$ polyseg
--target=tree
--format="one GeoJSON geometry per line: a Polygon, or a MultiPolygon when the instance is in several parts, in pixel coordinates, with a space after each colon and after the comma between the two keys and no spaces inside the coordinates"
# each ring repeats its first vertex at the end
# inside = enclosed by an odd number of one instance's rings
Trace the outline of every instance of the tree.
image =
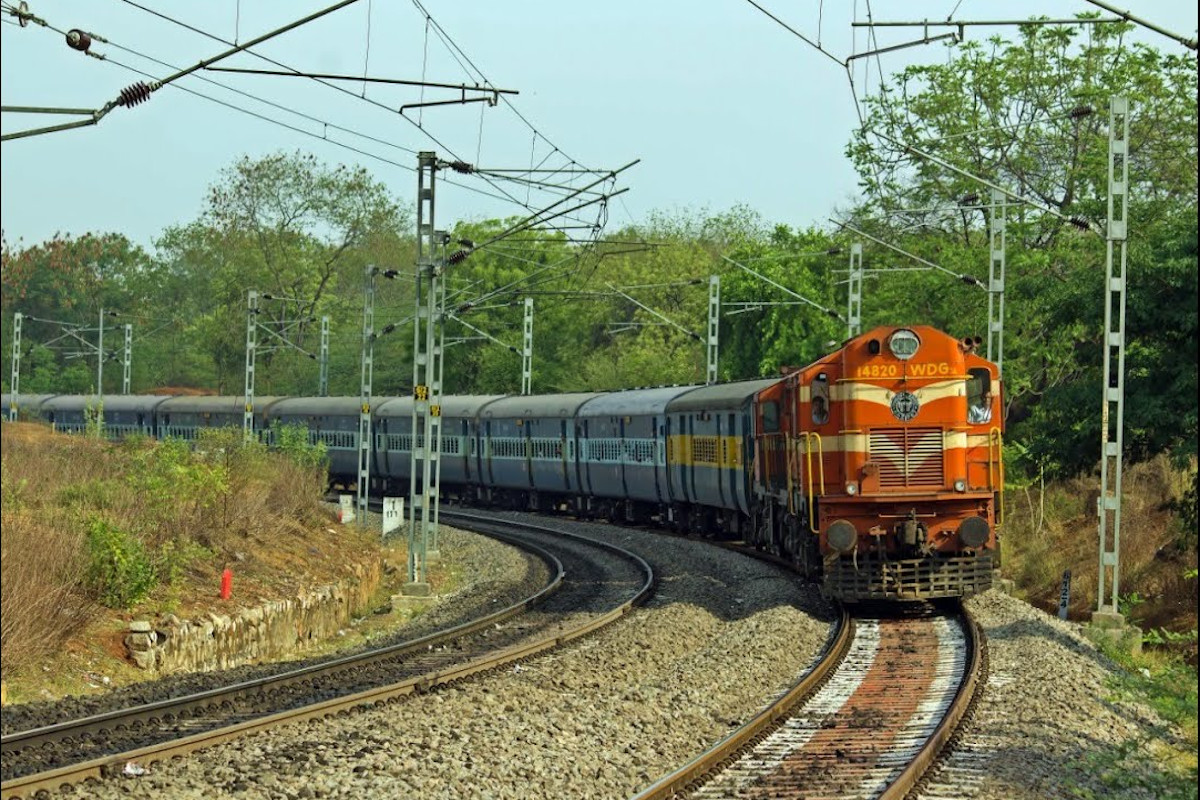
{"type": "MultiPolygon", "coordinates": [[[[120,233],[88,233],[81,236],[57,235],[49,241],[27,247],[14,247],[5,240],[0,248],[0,276],[4,340],[12,342],[14,313],[19,312],[30,318],[23,326],[23,356],[31,359],[22,365],[23,380],[20,387],[23,392],[86,391],[95,390],[95,355],[84,344],[62,338],[65,326],[37,322],[38,317],[86,330],[78,334],[94,344],[100,309],[127,313],[143,300],[143,276],[152,263],[147,253],[120,233]],[[84,358],[68,360],[68,353],[87,352],[84,358]],[[45,345],[52,340],[60,340],[53,350],[45,345]]],[[[114,333],[105,343],[106,358],[117,359],[121,342],[115,330],[131,317],[125,316],[106,321],[114,333]]],[[[6,388],[11,372],[11,347],[5,347],[2,354],[3,377],[6,388]]],[[[104,381],[109,389],[120,384],[119,374],[104,381]]]]}
{"type": "MultiPolygon", "coordinates": [[[[1026,439],[1031,454],[1052,469],[1069,474],[1092,466],[1098,458],[1105,254],[1104,232],[1107,221],[1108,98],[1122,94],[1133,101],[1130,129],[1127,435],[1128,454],[1136,459],[1167,447],[1196,451],[1195,425],[1194,369],[1163,369],[1173,363],[1194,364],[1196,275],[1195,230],[1197,175],[1197,72],[1195,58],[1162,54],[1148,46],[1124,41],[1129,25],[1024,26],[1016,43],[997,38],[961,45],[948,63],[910,67],[900,72],[868,103],[871,113],[848,147],[866,197],[849,215],[884,239],[955,271],[987,276],[988,188],[913,152],[911,147],[1030,199],[1009,205],[1005,381],[1012,435],[1026,439]],[[1168,405],[1182,424],[1162,425],[1168,405]],[[887,213],[902,208],[934,210],[887,213]],[[1161,325],[1164,308],[1172,324],[1161,325]]],[[[923,319],[951,330],[964,317],[983,321],[984,293],[948,295],[953,283],[946,275],[930,273],[880,286],[864,310],[884,306],[897,316],[925,314],[923,319]],[[939,285],[948,296],[926,302],[939,285]]]]}
{"type": "MultiPolygon", "coordinates": [[[[364,271],[367,263],[383,261],[382,268],[398,266],[410,238],[411,218],[406,208],[363,168],[328,167],[307,154],[276,154],[253,161],[246,156],[224,172],[211,189],[207,208],[195,222],[166,230],[157,243],[169,274],[181,277],[187,292],[204,300],[190,311],[190,331],[210,355],[219,389],[228,391],[238,384],[243,368],[247,292],[252,289],[263,295],[259,321],[315,356],[313,330],[321,314],[332,310],[337,314],[339,336],[355,339],[360,325],[353,315],[360,312],[364,271]]],[[[262,391],[302,393],[316,391],[316,365],[301,353],[286,349],[262,354],[262,391]]]]}

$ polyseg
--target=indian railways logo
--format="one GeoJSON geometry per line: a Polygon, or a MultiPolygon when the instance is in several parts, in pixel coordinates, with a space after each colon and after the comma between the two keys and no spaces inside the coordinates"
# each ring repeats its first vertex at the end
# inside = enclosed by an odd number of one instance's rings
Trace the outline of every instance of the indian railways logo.
{"type": "Polygon", "coordinates": [[[917,398],[912,394],[905,391],[897,394],[891,400],[890,407],[893,414],[898,420],[907,422],[915,418],[920,408],[920,404],[917,398]]]}

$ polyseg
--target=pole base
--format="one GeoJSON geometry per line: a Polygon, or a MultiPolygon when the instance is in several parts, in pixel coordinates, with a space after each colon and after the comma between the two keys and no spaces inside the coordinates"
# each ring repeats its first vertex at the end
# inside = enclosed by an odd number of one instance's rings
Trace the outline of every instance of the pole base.
{"type": "Polygon", "coordinates": [[[430,587],[428,582],[410,582],[404,584],[401,591],[402,595],[413,597],[428,597],[430,594],[430,587]]]}
{"type": "Polygon", "coordinates": [[[1109,606],[1093,611],[1090,624],[1084,628],[1085,634],[1095,643],[1108,645],[1131,655],[1139,655],[1142,651],[1142,630],[1135,626],[1128,624],[1123,614],[1109,606]]]}

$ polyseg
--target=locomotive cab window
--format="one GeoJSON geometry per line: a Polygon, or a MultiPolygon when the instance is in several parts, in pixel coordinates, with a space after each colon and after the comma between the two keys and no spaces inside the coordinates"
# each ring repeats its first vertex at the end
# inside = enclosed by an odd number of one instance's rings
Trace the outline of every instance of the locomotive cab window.
{"type": "Polygon", "coordinates": [[[990,372],[985,368],[973,368],[969,370],[967,384],[968,422],[972,424],[983,424],[991,421],[992,409],[991,378],[990,372]]]}
{"type": "Polygon", "coordinates": [[[762,404],[762,424],[764,433],[778,433],[780,430],[779,417],[779,407],[777,402],[773,401],[769,401],[762,404]]]}
{"type": "Polygon", "coordinates": [[[811,382],[811,408],[812,422],[817,425],[824,425],[829,420],[829,388],[828,379],[825,373],[821,373],[811,382]]]}

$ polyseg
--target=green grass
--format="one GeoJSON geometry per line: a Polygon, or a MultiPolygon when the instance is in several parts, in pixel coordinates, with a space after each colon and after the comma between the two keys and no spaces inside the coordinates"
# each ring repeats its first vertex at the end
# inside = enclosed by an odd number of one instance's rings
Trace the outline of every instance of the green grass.
{"type": "Polygon", "coordinates": [[[1103,794],[1079,785],[1073,786],[1071,796],[1088,800],[1128,796],[1161,798],[1165,800],[1194,800],[1197,796],[1197,670],[1177,656],[1159,651],[1148,651],[1142,654],[1132,655],[1118,648],[1104,647],[1105,654],[1125,669],[1111,678],[1108,687],[1112,694],[1108,699],[1117,702],[1135,701],[1150,706],[1170,727],[1149,731],[1145,736],[1129,740],[1110,750],[1091,754],[1081,767],[1105,785],[1103,794]]]}

